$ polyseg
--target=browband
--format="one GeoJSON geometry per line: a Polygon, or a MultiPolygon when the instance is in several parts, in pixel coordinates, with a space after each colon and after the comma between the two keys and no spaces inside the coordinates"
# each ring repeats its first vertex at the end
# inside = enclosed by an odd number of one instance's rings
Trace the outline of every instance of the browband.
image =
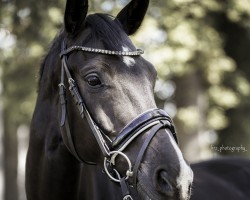
{"type": "Polygon", "coordinates": [[[81,51],[93,53],[97,53],[101,54],[110,55],[127,56],[138,56],[144,53],[145,52],[141,49],[137,49],[134,51],[116,51],[101,49],[96,48],[92,48],[80,46],[73,46],[64,50],[60,53],[60,57],[64,56],[62,55],[67,55],[69,53],[73,51],[81,51]]]}

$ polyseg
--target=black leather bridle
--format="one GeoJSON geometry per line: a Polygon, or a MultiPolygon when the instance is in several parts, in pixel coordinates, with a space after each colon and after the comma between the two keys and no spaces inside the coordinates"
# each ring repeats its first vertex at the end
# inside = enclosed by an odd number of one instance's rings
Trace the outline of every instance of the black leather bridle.
{"type": "Polygon", "coordinates": [[[128,200],[132,199],[128,186],[126,181],[130,178],[132,178],[133,186],[136,186],[137,176],[137,172],[146,150],[151,140],[160,129],[169,128],[174,139],[178,143],[177,137],[175,131],[172,120],[164,110],[156,109],[148,110],[137,117],[126,126],[123,129],[112,142],[101,130],[90,115],[78,89],[75,80],[73,79],[67,66],[67,55],[74,51],[80,51],[103,54],[122,56],[138,56],[144,52],[138,48],[136,51],[111,51],[107,50],[90,48],[79,46],[73,46],[66,49],[65,40],[62,45],[62,49],[60,56],[62,61],[61,70],[61,81],[59,85],[59,93],[61,109],[61,118],[60,125],[65,128],[66,135],[62,135],[64,143],[67,148],[79,162],[94,165],[96,163],[82,160],[78,154],[71,133],[67,113],[67,106],[65,80],[65,73],[67,78],[71,95],[79,111],[81,118],[86,119],[97,142],[101,150],[104,157],[104,168],[107,175],[114,181],[120,183],[122,190],[124,200],[128,200]],[[138,136],[146,132],[147,131],[149,132],[140,150],[133,166],[129,158],[123,152],[126,147],[138,136]],[[115,160],[118,155],[122,156],[127,161],[129,169],[127,171],[125,176],[121,177],[115,166],[115,160]]]}

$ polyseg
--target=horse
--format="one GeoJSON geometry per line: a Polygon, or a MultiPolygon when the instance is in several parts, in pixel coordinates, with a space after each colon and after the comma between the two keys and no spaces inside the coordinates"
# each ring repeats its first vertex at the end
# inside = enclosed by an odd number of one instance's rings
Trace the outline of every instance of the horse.
{"type": "Polygon", "coordinates": [[[241,158],[233,157],[227,157],[221,158],[212,159],[193,164],[190,165],[194,173],[194,179],[193,183],[192,190],[191,200],[227,200],[249,200],[250,196],[250,188],[249,190],[250,182],[250,160],[241,158]]]}
{"type": "Polygon", "coordinates": [[[88,0],[67,0],[64,17],[64,25],[55,38],[40,68],[37,100],[30,127],[30,138],[26,161],[26,179],[25,184],[27,200],[113,200],[121,199],[128,200],[134,199],[175,200],[189,200],[194,173],[183,157],[177,143],[177,138],[172,120],[167,113],[156,106],[153,91],[157,76],[157,72],[151,63],[142,57],[143,51],[135,47],[129,37],[139,29],[148,8],[149,0],[132,0],[115,16],[100,13],[88,14],[88,0]]]}

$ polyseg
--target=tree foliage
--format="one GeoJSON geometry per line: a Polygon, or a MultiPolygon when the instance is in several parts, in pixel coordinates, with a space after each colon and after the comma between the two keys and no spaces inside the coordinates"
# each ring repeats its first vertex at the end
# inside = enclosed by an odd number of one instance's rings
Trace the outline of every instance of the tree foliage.
{"type": "MultiPolygon", "coordinates": [[[[176,122],[181,134],[190,134],[190,140],[193,140],[192,134],[198,133],[196,137],[208,142],[200,142],[200,145],[209,147],[215,140],[218,136],[217,146],[225,145],[233,147],[242,145],[249,149],[250,148],[249,141],[250,137],[248,121],[249,115],[249,97],[250,93],[249,78],[249,67],[250,59],[248,53],[249,49],[250,7],[250,1],[241,1],[229,0],[225,1],[207,0],[202,1],[190,0],[170,0],[166,1],[152,1],[150,11],[150,16],[145,24],[144,29],[136,36],[137,41],[145,45],[149,53],[148,57],[156,66],[160,76],[166,86],[157,89],[156,95],[159,99],[159,104],[175,116],[176,122]]],[[[239,152],[224,152],[217,153],[234,155],[235,154],[239,155],[239,152]]],[[[250,155],[245,152],[241,152],[245,156],[250,155]]],[[[193,142],[190,147],[188,145],[188,149],[193,148],[193,142]]],[[[188,142],[187,138],[184,143],[188,142]]]]}

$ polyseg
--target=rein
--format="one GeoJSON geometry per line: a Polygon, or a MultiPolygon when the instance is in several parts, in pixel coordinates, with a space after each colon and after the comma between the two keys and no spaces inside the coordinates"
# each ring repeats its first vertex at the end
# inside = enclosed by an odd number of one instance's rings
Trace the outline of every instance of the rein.
{"type": "Polygon", "coordinates": [[[91,117],[79,91],[76,83],[72,77],[67,66],[67,54],[68,54],[74,51],[80,51],[103,54],[121,56],[138,56],[144,53],[140,48],[135,51],[114,51],[77,46],[73,46],[66,49],[65,41],[63,42],[60,57],[62,61],[61,70],[61,81],[59,85],[59,93],[61,109],[61,119],[60,123],[61,127],[65,127],[66,132],[66,136],[62,136],[65,145],[71,153],[79,162],[94,165],[96,163],[87,161],[81,159],[76,150],[72,136],[68,119],[67,111],[66,88],[64,84],[65,80],[65,73],[69,84],[69,90],[79,111],[81,118],[86,119],[104,157],[104,169],[109,178],[114,181],[120,183],[123,195],[123,200],[132,200],[127,182],[128,178],[132,178],[133,185],[136,186],[137,172],[146,150],[149,144],[157,132],[161,129],[168,128],[171,132],[174,139],[178,143],[177,137],[175,131],[172,120],[166,112],[160,109],[155,109],[149,110],[143,113],[130,122],[127,126],[125,126],[115,139],[112,142],[109,137],[105,135],[91,117]],[[140,150],[133,166],[127,155],[123,153],[126,147],[137,137],[146,131],[150,131],[144,142],[140,150]],[[115,168],[115,160],[118,155],[123,157],[128,163],[128,169],[125,177],[121,177],[119,173],[115,168]]]}

